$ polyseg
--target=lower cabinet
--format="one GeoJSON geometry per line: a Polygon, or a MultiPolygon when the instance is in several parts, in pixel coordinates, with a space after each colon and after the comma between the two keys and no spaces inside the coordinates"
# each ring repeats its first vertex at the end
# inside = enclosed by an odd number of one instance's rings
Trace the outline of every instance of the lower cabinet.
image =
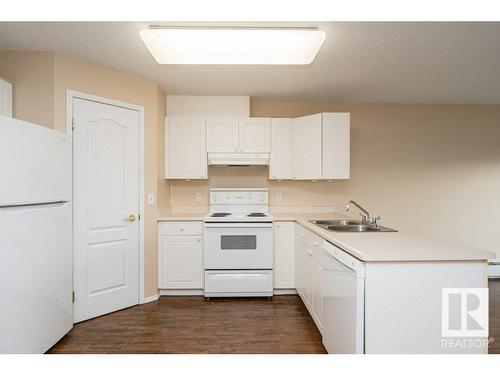
{"type": "Polygon", "coordinates": [[[274,289],[295,289],[295,223],[290,221],[274,222],[274,289]]]}
{"type": "Polygon", "coordinates": [[[323,303],[322,278],[324,270],[321,263],[321,259],[314,253],[311,260],[311,307],[310,311],[313,318],[320,332],[323,332],[323,303]]]}
{"type": "Polygon", "coordinates": [[[295,251],[296,257],[295,275],[296,279],[296,288],[298,293],[308,310],[321,333],[322,332],[323,318],[323,274],[324,270],[323,263],[322,248],[321,250],[322,239],[318,236],[307,229],[297,224],[296,233],[296,247],[295,251]]]}
{"type": "Polygon", "coordinates": [[[202,222],[163,222],[159,224],[159,260],[158,279],[159,289],[203,289],[203,255],[202,222]]]}
{"type": "Polygon", "coordinates": [[[312,251],[309,246],[307,238],[309,231],[298,224],[296,230],[296,243],[295,252],[296,258],[295,267],[296,289],[303,302],[310,311],[311,293],[311,263],[312,251]]]}

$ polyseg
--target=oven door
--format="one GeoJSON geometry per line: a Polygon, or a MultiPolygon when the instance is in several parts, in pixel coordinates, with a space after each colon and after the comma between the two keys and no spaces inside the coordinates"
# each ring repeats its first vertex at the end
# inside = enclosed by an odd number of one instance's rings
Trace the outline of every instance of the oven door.
{"type": "Polygon", "coordinates": [[[272,223],[205,223],[204,230],[204,255],[205,269],[210,270],[237,269],[272,269],[273,261],[273,228],[272,223]]]}

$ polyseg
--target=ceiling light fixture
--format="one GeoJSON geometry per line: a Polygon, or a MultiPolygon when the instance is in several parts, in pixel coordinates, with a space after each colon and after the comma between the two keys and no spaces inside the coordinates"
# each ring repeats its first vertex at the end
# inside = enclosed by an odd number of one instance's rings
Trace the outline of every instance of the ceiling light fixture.
{"type": "Polygon", "coordinates": [[[307,65],[312,63],[325,39],[325,32],[315,28],[300,27],[288,28],[204,27],[200,28],[192,27],[152,27],[140,31],[141,38],[158,64],[218,65],[307,65]]]}

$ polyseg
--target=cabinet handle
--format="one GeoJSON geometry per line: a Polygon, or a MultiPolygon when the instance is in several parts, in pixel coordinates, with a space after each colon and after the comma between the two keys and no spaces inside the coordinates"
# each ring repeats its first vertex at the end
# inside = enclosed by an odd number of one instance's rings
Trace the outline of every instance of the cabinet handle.
{"type": "Polygon", "coordinates": [[[318,242],[314,242],[314,246],[318,247],[317,246],[320,244],[318,242]]]}
{"type": "Polygon", "coordinates": [[[197,242],[201,242],[201,238],[199,238],[198,237],[197,242]]]}
{"type": "Polygon", "coordinates": [[[313,254],[311,250],[307,249],[306,248],[306,252],[308,255],[312,255],[313,254]]]}
{"type": "Polygon", "coordinates": [[[181,232],[184,231],[184,228],[181,227],[180,230],[181,232]]]}

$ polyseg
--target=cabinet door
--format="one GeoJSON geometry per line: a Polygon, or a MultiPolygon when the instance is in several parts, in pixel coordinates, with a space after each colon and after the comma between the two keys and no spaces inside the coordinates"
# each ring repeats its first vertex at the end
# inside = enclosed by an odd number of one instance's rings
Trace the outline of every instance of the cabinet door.
{"type": "Polygon", "coordinates": [[[238,118],[207,118],[207,152],[238,152],[238,118]]]}
{"type": "Polygon", "coordinates": [[[294,222],[276,222],[274,226],[274,288],[295,288],[295,226],[294,222]]]}
{"type": "Polygon", "coordinates": [[[296,226],[296,255],[295,259],[296,281],[296,289],[303,302],[306,306],[309,311],[310,309],[310,301],[311,279],[311,261],[312,251],[308,248],[307,241],[307,235],[309,231],[301,226],[296,226]]]}
{"type": "Polygon", "coordinates": [[[162,236],[161,241],[159,265],[159,288],[168,289],[198,289],[203,288],[203,265],[202,236],[162,236]]]}
{"type": "Polygon", "coordinates": [[[350,179],[350,113],[323,113],[322,134],[322,179],[350,179]]]}
{"type": "Polygon", "coordinates": [[[271,122],[270,118],[239,118],[239,152],[256,153],[270,153],[270,134],[271,122]]]}
{"type": "Polygon", "coordinates": [[[271,147],[269,173],[269,179],[292,179],[292,119],[286,118],[273,118],[271,121],[271,147]]]}
{"type": "Polygon", "coordinates": [[[166,158],[165,163],[165,178],[172,179],[207,179],[206,131],[205,118],[191,117],[182,118],[172,117],[168,117],[165,123],[165,146],[166,150],[165,154],[166,158]]]}
{"type": "Polygon", "coordinates": [[[322,179],[322,157],[321,126],[321,114],[306,116],[293,119],[293,135],[293,144],[292,148],[293,152],[293,178],[299,180],[322,179]]]}
{"type": "Polygon", "coordinates": [[[313,255],[311,263],[311,305],[312,317],[321,333],[322,332],[323,312],[323,301],[322,284],[322,280],[323,268],[320,259],[313,255]]]}

